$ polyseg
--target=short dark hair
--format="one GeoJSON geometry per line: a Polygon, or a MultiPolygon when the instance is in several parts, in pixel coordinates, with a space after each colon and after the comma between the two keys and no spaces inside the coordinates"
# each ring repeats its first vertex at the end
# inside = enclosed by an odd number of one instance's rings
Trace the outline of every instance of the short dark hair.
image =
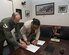
{"type": "Polygon", "coordinates": [[[36,25],[40,25],[40,21],[38,19],[34,18],[33,19],[32,24],[36,25]]]}

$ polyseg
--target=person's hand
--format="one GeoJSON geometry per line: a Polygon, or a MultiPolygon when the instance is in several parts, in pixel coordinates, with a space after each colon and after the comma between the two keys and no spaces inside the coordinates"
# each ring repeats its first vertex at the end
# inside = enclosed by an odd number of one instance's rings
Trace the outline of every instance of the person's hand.
{"type": "Polygon", "coordinates": [[[37,40],[33,40],[32,43],[32,44],[36,45],[37,44],[37,40]]]}
{"type": "Polygon", "coordinates": [[[27,46],[25,42],[20,39],[20,43],[18,43],[20,47],[25,48],[27,48],[27,46]]]}
{"type": "Polygon", "coordinates": [[[20,44],[19,42],[19,46],[23,48],[27,48],[27,46],[25,42],[21,42],[20,44]]]}
{"type": "Polygon", "coordinates": [[[58,33],[53,33],[56,35],[61,35],[58,33]]]}
{"type": "Polygon", "coordinates": [[[28,46],[30,43],[29,41],[25,41],[28,46]]]}

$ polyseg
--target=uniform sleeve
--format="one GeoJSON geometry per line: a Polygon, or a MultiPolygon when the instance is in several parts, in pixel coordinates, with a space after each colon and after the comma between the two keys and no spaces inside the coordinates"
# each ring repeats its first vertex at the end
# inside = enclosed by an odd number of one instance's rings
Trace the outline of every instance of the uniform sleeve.
{"type": "Polygon", "coordinates": [[[23,38],[20,32],[20,29],[19,25],[16,25],[15,30],[15,36],[17,41],[19,41],[19,39],[23,39],[23,38]]]}
{"type": "Polygon", "coordinates": [[[38,40],[40,36],[40,27],[39,27],[36,33],[36,37],[35,40],[38,40]]]}
{"type": "Polygon", "coordinates": [[[10,30],[8,24],[3,24],[3,29],[5,36],[6,40],[12,44],[15,45],[17,44],[16,40],[14,39],[10,30]]]}
{"type": "Polygon", "coordinates": [[[25,41],[27,41],[26,33],[26,29],[27,30],[25,26],[23,26],[20,30],[21,33],[24,40],[25,41]]]}

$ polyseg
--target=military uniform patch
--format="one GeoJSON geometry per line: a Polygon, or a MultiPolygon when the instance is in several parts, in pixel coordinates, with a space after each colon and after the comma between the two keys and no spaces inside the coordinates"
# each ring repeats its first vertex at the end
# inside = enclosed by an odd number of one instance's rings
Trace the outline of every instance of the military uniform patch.
{"type": "Polygon", "coordinates": [[[8,27],[5,23],[3,26],[4,28],[8,28],[8,27]]]}

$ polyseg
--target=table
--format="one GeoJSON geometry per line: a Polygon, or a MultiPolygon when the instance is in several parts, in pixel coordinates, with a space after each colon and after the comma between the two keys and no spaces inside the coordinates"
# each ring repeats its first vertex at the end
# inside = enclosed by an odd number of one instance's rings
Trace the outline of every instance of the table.
{"type": "Polygon", "coordinates": [[[61,39],[62,40],[58,43],[50,41],[50,38],[41,38],[41,39],[46,41],[44,45],[39,47],[41,48],[35,53],[33,53],[24,49],[20,48],[18,48],[15,52],[8,54],[11,55],[62,55],[59,53],[60,49],[64,49],[64,55],[69,55],[69,40],[65,40],[61,39]],[[53,46],[55,48],[53,52],[54,53],[49,53],[46,51],[45,50],[45,49],[47,45],[53,46]]]}

